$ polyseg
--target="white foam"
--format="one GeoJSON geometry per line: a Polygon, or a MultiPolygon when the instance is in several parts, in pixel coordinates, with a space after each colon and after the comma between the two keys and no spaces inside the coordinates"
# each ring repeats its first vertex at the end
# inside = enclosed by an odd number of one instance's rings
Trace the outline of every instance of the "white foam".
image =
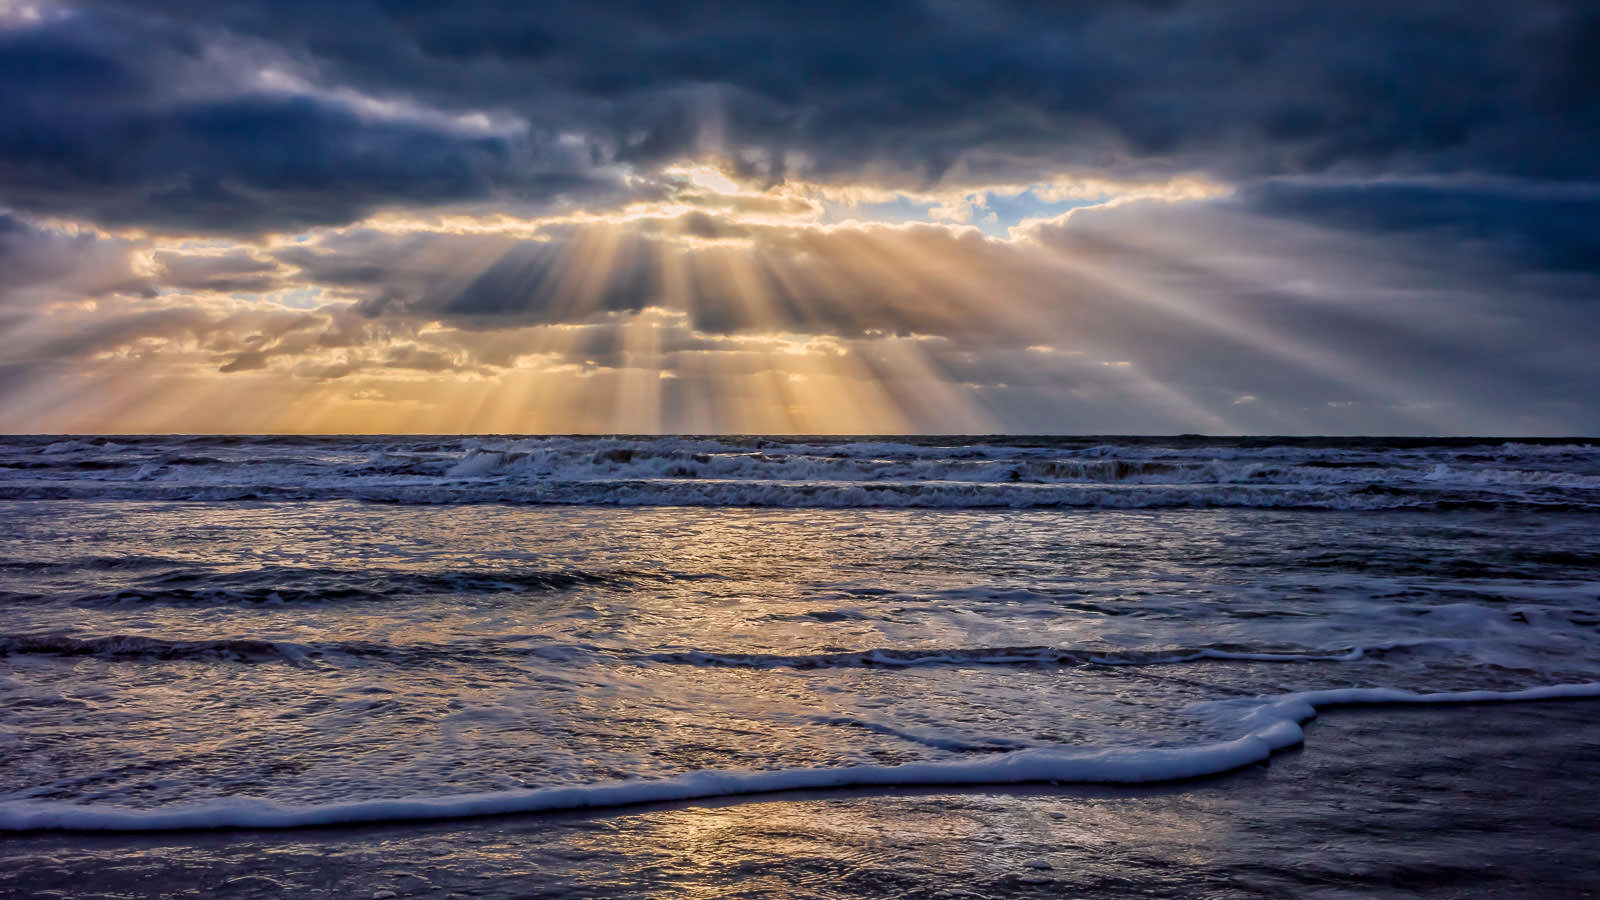
{"type": "Polygon", "coordinates": [[[446,478],[477,478],[491,475],[505,463],[505,454],[474,448],[464,457],[444,473],[446,478]]]}
{"type": "Polygon", "coordinates": [[[997,438],[939,442],[684,437],[622,438],[533,437],[514,439],[400,439],[381,445],[354,438],[316,440],[146,439],[129,447],[68,440],[36,448],[25,439],[0,440],[0,458],[16,458],[18,468],[0,467],[0,499],[90,498],[183,501],[354,499],[406,503],[516,503],[831,508],[1308,508],[1346,510],[1429,508],[1459,504],[1513,504],[1543,508],[1600,509],[1600,451],[1596,447],[1496,445],[1449,447],[1319,444],[1248,446],[1227,443],[1160,446],[1137,442],[1092,446],[997,438]]]}
{"type": "Polygon", "coordinates": [[[145,810],[22,800],[0,802],[0,831],[67,830],[136,832],[223,828],[278,829],[396,821],[435,820],[563,810],[604,808],[801,790],[864,787],[1012,784],[1035,782],[1135,784],[1178,780],[1222,773],[1264,761],[1274,752],[1303,742],[1302,723],[1324,707],[1360,704],[1423,704],[1501,702],[1600,697],[1600,683],[1558,684],[1506,692],[1484,690],[1423,694],[1389,688],[1354,688],[1304,692],[1269,698],[1203,704],[1211,710],[1243,711],[1248,734],[1234,739],[1181,747],[1073,749],[1032,748],[965,759],[892,765],[864,765],[760,771],[706,770],[658,780],[634,780],[425,798],[360,801],[314,805],[288,805],[257,798],[232,798],[189,807],[145,810]]]}

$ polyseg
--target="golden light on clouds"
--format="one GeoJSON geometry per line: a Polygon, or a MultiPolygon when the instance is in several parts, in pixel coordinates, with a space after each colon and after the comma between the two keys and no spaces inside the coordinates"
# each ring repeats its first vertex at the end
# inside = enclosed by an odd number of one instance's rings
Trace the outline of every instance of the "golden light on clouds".
{"type": "MultiPolygon", "coordinates": [[[[1139,359],[1148,332],[1181,329],[1245,347],[1343,386],[1362,386],[1359,365],[1306,338],[1241,315],[1169,278],[1170,264],[1205,265],[1206,236],[1120,232],[1115,244],[1076,227],[1131,210],[1202,203],[1227,195],[1224,186],[1192,176],[1140,183],[1070,176],[1023,184],[960,184],[917,192],[789,179],[767,185],[709,157],[665,167],[652,179],[628,178],[629,191],[609,207],[516,213],[503,208],[381,212],[353,225],[239,240],[123,232],[72,233],[119,248],[106,265],[128,284],[90,299],[65,291],[22,329],[81,360],[28,399],[20,413],[41,430],[375,432],[988,432],[1046,391],[1079,403],[1129,404],[1199,431],[1238,432],[1238,389],[1210,393],[1157,374],[1139,359]]],[[[1243,289],[1274,274],[1244,259],[1223,273],[1243,289]]],[[[1378,377],[1364,385],[1388,399],[1403,396],[1405,385],[1378,377]]]]}

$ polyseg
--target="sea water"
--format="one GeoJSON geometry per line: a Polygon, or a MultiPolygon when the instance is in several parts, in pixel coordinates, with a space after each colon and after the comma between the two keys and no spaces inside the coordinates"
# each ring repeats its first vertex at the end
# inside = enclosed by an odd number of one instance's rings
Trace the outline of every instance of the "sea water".
{"type": "Polygon", "coordinates": [[[218,827],[279,828],[573,809],[856,785],[887,794],[938,784],[1159,783],[1246,767],[1303,740],[1306,719],[1338,704],[1448,704],[1600,695],[1600,443],[1456,439],[483,437],[0,438],[0,830],[135,831],[218,827]]]}

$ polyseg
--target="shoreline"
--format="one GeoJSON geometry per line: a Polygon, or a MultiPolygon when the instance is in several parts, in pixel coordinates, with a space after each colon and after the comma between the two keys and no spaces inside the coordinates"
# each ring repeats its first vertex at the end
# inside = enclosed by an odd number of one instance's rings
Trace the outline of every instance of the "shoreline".
{"type": "Polygon", "coordinates": [[[1345,707],[1307,723],[1307,743],[1237,772],[1182,782],[1141,787],[1017,785],[884,790],[839,789],[451,821],[292,830],[101,835],[46,833],[9,836],[0,846],[0,893],[19,896],[388,896],[591,896],[597,894],[691,896],[1005,896],[1083,893],[1099,896],[1293,896],[1373,894],[1426,897],[1526,895],[1584,897],[1600,883],[1600,866],[1584,851],[1600,834],[1591,812],[1600,802],[1600,700],[1570,700],[1444,707],[1345,707]]]}

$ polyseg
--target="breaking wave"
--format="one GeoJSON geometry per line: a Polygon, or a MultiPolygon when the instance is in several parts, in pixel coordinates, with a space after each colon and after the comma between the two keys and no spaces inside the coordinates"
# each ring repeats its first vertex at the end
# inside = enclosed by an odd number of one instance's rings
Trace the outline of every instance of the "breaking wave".
{"type": "Polygon", "coordinates": [[[1590,441],[1492,441],[1468,439],[1052,438],[909,438],[547,437],[537,438],[176,437],[63,440],[12,437],[0,442],[0,499],[100,499],[216,502],[338,500],[410,504],[499,503],[835,508],[1279,508],[1350,510],[1474,508],[1600,509],[1600,444],[1590,441]]]}

